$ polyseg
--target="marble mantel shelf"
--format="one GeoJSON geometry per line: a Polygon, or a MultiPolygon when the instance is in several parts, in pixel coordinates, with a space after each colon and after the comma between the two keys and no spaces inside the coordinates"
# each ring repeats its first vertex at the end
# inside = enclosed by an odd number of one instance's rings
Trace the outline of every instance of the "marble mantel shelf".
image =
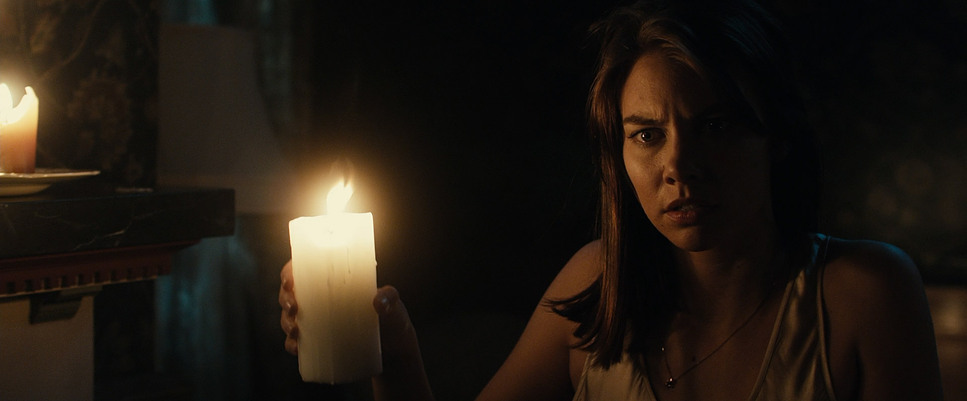
{"type": "Polygon", "coordinates": [[[234,191],[230,189],[192,188],[159,188],[147,191],[118,191],[89,184],[50,189],[35,196],[0,197],[0,297],[6,297],[132,280],[149,279],[168,272],[172,253],[208,237],[231,235],[234,230],[234,191]]]}

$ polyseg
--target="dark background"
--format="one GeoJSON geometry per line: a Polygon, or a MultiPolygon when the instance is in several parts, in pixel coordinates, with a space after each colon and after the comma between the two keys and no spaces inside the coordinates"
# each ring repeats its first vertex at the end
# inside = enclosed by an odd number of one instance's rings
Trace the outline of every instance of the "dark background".
{"type": "MultiPolygon", "coordinates": [[[[160,23],[200,22],[252,31],[259,44],[263,94],[271,107],[277,141],[308,198],[335,160],[349,159],[355,167],[355,210],[374,213],[379,282],[398,286],[420,333],[430,378],[440,400],[471,399],[506,356],[546,285],[576,249],[594,237],[595,184],[584,135],[584,108],[594,57],[584,40],[588,25],[616,3],[494,0],[403,2],[376,1],[212,0],[212,12],[200,12],[190,0],[6,2],[0,8],[0,79],[13,70],[26,71],[18,79],[36,83],[42,109],[38,162],[50,167],[99,168],[119,186],[153,186],[155,173],[157,32],[160,23]]],[[[785,24],[801,56],[802,87],[825,151],[823,231],[836,235],[884,240],[908,250],[931,285],[963,285],[967,280],[967,43],[967,3],[960,0],[827,1],[763,0],[785,24]]],[[[181,254],[171,275],[153,283],[109,285],[97,297],[97,372],[100,382],[160,371],[165,379],[156,388],[183,389],[197,399],[347,399],[366,394],[366,383],[335,387],[300,383],[294,357],[284,354],[276,299],[280,266],[288,259],[287,221],[310,208],[289,211],[239,214],[235,237],[205,241],[181,254]]]]}
{"type": "MultiPolygon", "coordinates": [[[[584,40],[587,25],[617,2],[579,4],[542,1],[472,1],[417,4],[346,4],[309,6],[301,12],[312,22],[304,26],[306,72],[309,135],[287,137],[310,180],[338,156],[349,156],[356,165],[376,220],[381,282],[398,286],[423,334],[431,379],[442,394],[470,396],[499,362],[548,282],[576,248],[593,237],[595,189],[584,137],[584,105],[594,57],[584,40]],[[488,325],[484,317],[514,316],[488,325]],[[463,383],[453,378],[480,369],[463,383]]],[[[952,1],[770,1],[764,3],[782,19],[800,55],[802,87],[825,152],[822,230],[835,235],[889,241],[910,252],[931,284],[963,283],[967,267],[965,189],[967,178],[967,47],[967,3],[952,1]]]]}
{"type": "Polygon", "coordinates": [[[520,307],[522,303],[533,305],[544,286],[574,249],[591,238],[594,199],[590,163],[585,152],[583,110],[592,62],[591,54],[583,50],[585,29],[606,5],[557,7],[545,2],[440,2],[425,5],[317,4],[305,11],[314,16],[311,30],[312,44],[306,55],[312,64],[306,80],[312,93],[309,136],[295,139],[308,179],[316,179],[334,158],[348,157],[357,169],[357,183],[373,193],[359,193],[360,199],[369,199],[376,220],[381,280],[399,286],[411,302],[429,302],[438,307],[520,307]]]}
{"type": "MultiPolygon", "coordinates": [[[[284,139],[310,179],[337,157],[349,156],[373,192],[369,196],[376,216],[382,278],[403,288],[433,288],[432,293],[410,294],[414,301],[424,297],[440,308],[437,298],[516,308],[530,303],[576,247],[591,238],[594,206],[593,179],[586,151],[583,112],[594,56],[584,41],[587,25],[617,2],[565,6],[554,2],[474,2],[399,4],[312,4],[299,12],[312,22],[303,26],[301,55],[306,70],[308,129],[284,139]]],[[[836,235],[872,238],[894,243],[909,251],[932,281],[957,279],[965,265],[965,166],[967,67],[965,48],[967,5],[953,1],[801,2],[773,0],[764,3],[784,21],[801,57],[802,86],[825,151],[823,230],[836,235]]]]}

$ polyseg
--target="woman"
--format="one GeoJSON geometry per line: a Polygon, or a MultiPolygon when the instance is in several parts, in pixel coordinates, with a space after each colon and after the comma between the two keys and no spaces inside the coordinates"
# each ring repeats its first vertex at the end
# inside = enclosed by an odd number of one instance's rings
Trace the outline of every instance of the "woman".
{"type": "MultiPolygon", "coordinates": [[[[792,77],[790,59],[776,23],[755,4],[742,0],[726,1],[647,1],[616,11],[593,29],[602,44],[599,67],[589,102],[590,132],[596,143],[601,179],[601,238],[578,251],[550,285],[511,354],[477,400],[933,400],[942,398],[932,323],[916,267],[904,253],[889,245],[871,241],[848,241],[815,234],[819,159],[792,77]]],[[[384,374],[374,380],[377,397],[431,399],[414,332],[393,288],[382,288],[374,304],[381,317],[386,362],[384,374]]],[[[280,294],[287,349],[296,353],[291,273],[286,265],[280,294]]]]}

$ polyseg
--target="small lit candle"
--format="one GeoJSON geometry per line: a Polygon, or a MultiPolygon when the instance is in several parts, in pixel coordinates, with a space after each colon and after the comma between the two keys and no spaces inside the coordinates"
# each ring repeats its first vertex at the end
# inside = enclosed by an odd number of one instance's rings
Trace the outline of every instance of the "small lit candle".
{"type": "Polygon", "coordinates": [[[0,84],[0,172],[7,173],[33,173],[35,169],[36,145],[38,118],[39,101],[32,88],[27,86],[24,95],[17,106],[13,106],[11,92],[6,84],[0,84]]]}
{"type": "Polygon", "coordinates": [[[372,214],[368,213],[347,213],[342,211],[352,192],[351,186],[340,183],[329,192],[327,199],[327,214],[313,217],[300,217],[290,221],[289,225],[295,297],[299,307],[296,319],[299,326],[299,369],[303,380],[322,383],[341,383],[371,377],[382,370],[378,322],[378,316],[371,305],[376,292],[376,263],[372,214]]]}

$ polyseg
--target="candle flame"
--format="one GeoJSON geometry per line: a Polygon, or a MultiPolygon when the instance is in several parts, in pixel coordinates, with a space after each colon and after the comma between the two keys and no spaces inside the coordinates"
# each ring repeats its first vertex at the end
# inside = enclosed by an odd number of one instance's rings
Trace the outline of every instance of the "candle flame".
{"type": "Polygon", "coordinates": [[[18,105],[14,107],[12,101],[12,97],[9,89],[6,84],[0,84],[0,124],[4,125],[14,123],[20,120],[38,101],[34,91],[30,86],[25,87],[25,94],[21,99],[18,105]]]}
{"type": "Polygon", "coordinates": [[[340,213],[344,211],[346,205],[353,194],[353,190],[351,185],[340,180],[329,192],[327,196],[327,213],[330,214],[340,213]]]}
{"type": "Polygon", "coordinates": [[[10,92],[9,87],[3,82],[0,86],[0,113],[13,108],[12,101],[12,96],[10,92]]]}

